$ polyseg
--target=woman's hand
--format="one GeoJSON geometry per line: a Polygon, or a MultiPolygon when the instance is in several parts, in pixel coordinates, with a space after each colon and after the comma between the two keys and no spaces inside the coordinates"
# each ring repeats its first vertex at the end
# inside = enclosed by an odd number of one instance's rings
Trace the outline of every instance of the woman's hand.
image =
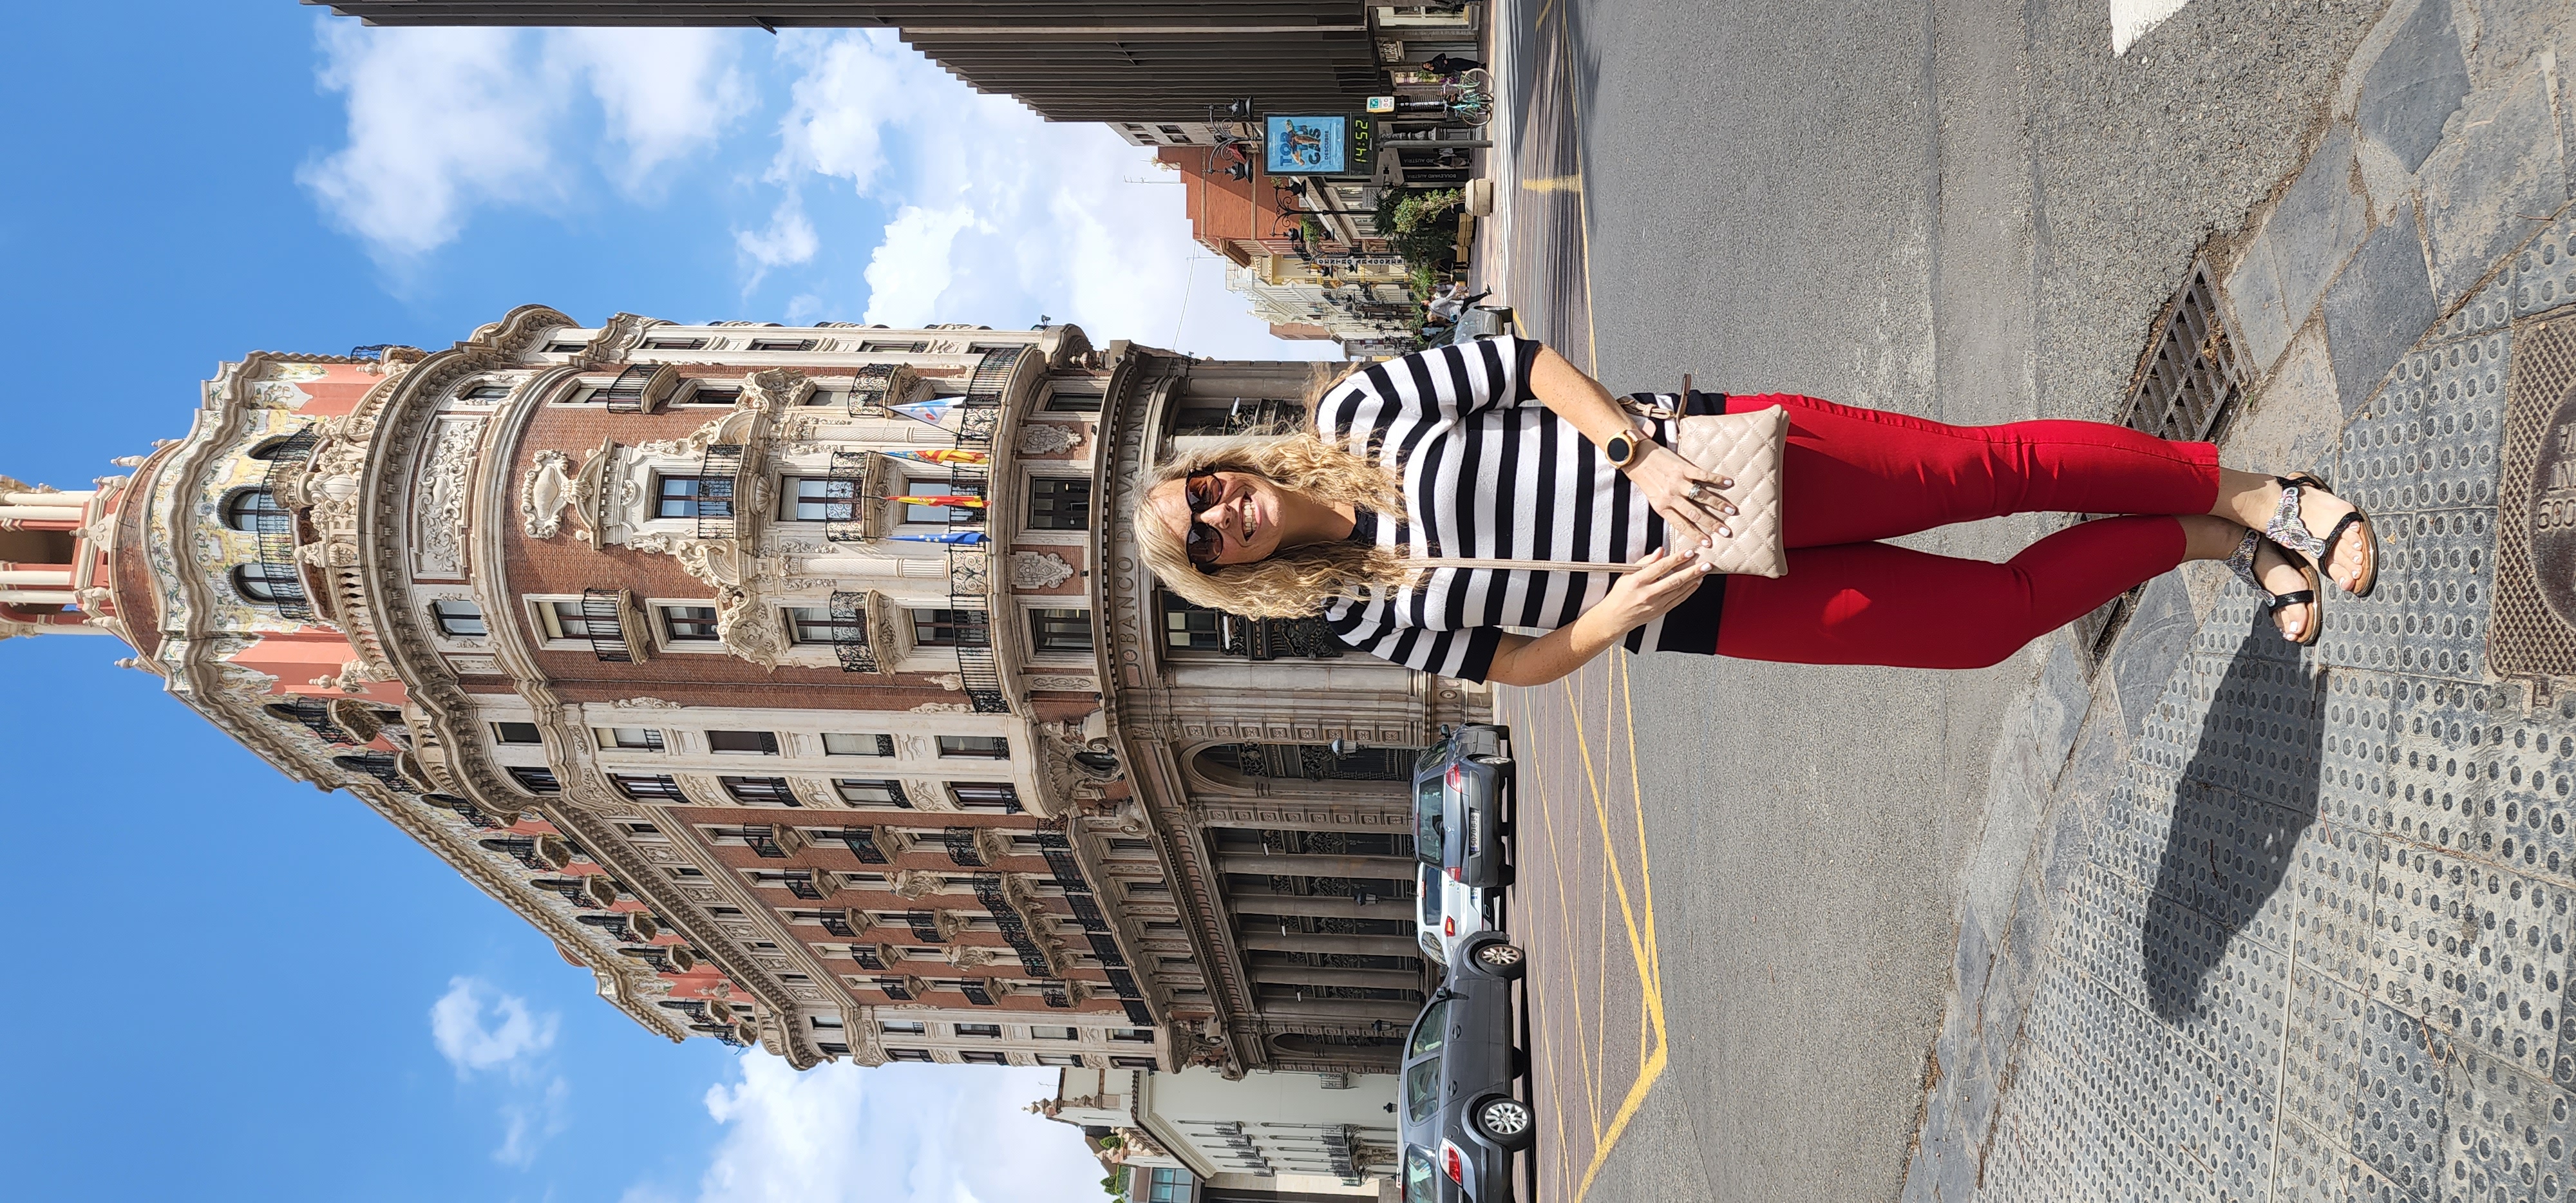
{"type": "Polygon", "coordinates": [[[1674,546],[1691,547],[1702,541],[1732,537],[1728,521],[1738,509],[1720,493],[1734,482],[1708,473],[1668,447],[1649,443],[1643,453],[1625,470],[1670,528],[1669,542],[1674,546]]]}
{"type": "MultiPolygon", "coordinates": [[[[1645,567],[1618,577],[1602,600],[1581,618],[1602,623],[1602,632],[1613,640],[1671,610],[1691,595],[1710,569],[1693,554],[1658,547],[1639,561],[1645,567]]],[[[1684,543],[1686,549],[1696,544],[1684,543]]]]}

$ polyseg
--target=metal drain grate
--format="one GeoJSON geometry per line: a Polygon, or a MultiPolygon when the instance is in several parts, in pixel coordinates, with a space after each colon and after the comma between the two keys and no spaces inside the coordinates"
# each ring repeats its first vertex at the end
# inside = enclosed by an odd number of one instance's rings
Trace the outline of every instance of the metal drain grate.
{"type": "MultiPolygon", "coordinates": [[[[2486,657],[2492,670],[2502,675],[2576,676],[2576,571],[2571,571],[2569,543],[2576,519],[2567,513],[2576,490],[2576,431],[2566,430],[2576,399],[2576,315],[2518,325],[2510,335],[2514,343],[2503,437],[2496,523],[2494,595],[2486,657]]],[[[2505,334],[2489,336],[2501,344],[2505,334]]]]}
{"type": "MultiPolygon", "coordinates": [[[[2121,423],[2133,429],[2176,441],[2217,441],[2243,398],[2243,380],[2216,304],[2216,294],[2206,260],[2196,258],[2181,288],[2170,298],[2133,376],[2132,390],[2121,423]]],[[[2132,614],[2144,589],[2142,584],[2078,620],[2074,632],[2088,664],[2098,667],[2132,614]]]]}

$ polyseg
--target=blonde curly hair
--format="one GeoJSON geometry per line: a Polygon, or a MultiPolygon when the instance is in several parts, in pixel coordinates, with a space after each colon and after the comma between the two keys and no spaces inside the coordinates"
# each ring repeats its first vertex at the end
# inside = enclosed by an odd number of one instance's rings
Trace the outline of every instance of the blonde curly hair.
{"type": "Polygon", "coordinates": [[[1370,587],[1399,588],[1414,576],[1403,553],[1340,540],[1283,549],[1259,562],[1225,566],[1206,574],[1188,559],[1184,532],[1174,532],[1148,504],[1153,492],[1167,483],[1210,471],[1247,473],[1330,504],[1346,504],[1394,515],[1404,514],[1405,501],[1396,478],[1377,463],[1326,442],[1309,432],[1276,438],[1241,438],[1186,452],[1153,469],[1135,494],[1134,517],[1141,558],[1170,591],[1193,603],[1250,618],[1296,618],[1316,615],[1334,597],[1357,597],[1370,587]]]}

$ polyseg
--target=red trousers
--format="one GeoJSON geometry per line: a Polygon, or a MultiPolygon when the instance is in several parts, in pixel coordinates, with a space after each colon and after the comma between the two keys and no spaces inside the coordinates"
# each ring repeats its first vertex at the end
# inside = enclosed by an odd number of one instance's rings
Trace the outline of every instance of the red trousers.
{"type": "Polygon", "coordinates": [[[1973,669],[1999,663],[2028,643],[2181,562],[2187,539],[2173,515],[2206,514],[2215,503],[2220,475],[2213,444],[2171,442],[2110,424],[2054,420],[1966,428],[1792,395],[1728,398],[1728,413],[1783,405],[1791,414],[1783,506],[1789,571],[1783,578],[1728,577],[1714,647],[1720,655],[1754,660],[1973,669]],[[2135,515],[2091,520],[2043,538],[2004,564],[1952,558],[1874,542],[1957,522],[2034,511],[2135,515]]]}

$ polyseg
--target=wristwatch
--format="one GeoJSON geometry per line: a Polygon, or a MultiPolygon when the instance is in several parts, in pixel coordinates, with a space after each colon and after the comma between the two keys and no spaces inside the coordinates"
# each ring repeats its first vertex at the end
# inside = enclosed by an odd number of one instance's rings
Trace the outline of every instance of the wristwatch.
{"type": "Polygon", "coordinates": [[[1634,462],[1648,442],[1632,430],[1614,436],[1603,445],[1605,455],[1613,467],[1624,470],[1634,462]]]}

